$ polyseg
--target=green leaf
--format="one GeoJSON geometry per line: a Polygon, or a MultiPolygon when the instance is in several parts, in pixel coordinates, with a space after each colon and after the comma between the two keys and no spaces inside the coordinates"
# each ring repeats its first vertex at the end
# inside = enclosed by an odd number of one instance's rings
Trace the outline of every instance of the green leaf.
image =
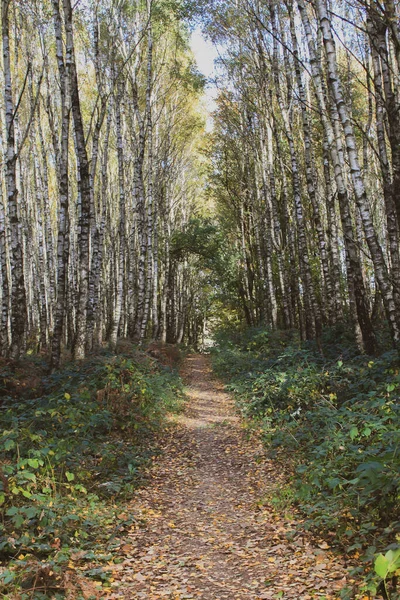
{"type": "Polygon", "coordinates": [[[69,393],[65,393],[65,394],[64,396],[67,401],[68,401],[72,398],[71,397],[69,393]]]}
{"type": "Polygon", "coordinates": [[[87,490],[83,485],[79,484],[78,484],[76,485],[75,485],[74,489],[83,493],[83,494],[87,494],[87,490]]]}
{"type": "Polygon", "coordinates": [[[22,475],[22,477],[26,479],[31,481],[36,482],[36,478],[35,474],[30,472],[26,472],[24,471],[22,475]]]}
{"type": "Polygon", "coordinates": [[[9,516],[13,516],[19,512],[19,508],[14,506],[12,506],[6,511],[6,515],[9,516]]]}
{"type": "Polygon", "coordinates": [[[374,566],[374,570],[380,578],[385,579],[388,573],[389,567],[389,562],[387,558],[382,554],[379,554],[375,560],[374,566]]]}
{"type": "Polygon", "coordinates": [[[75,479],[75,475],[74,474],[70,472],[66,472],[65,474],[68,481],[69,482],[73,481],[75,479]]]}
{"type": "Polygon", "coordinates": [[[357,427],[355,426],[353,426],[350,430],[350,437],[352,441],[358,436],[359,432],[357,427]]]}
{"type": "Polygon", "coordinates": [[[39,466],[39,461],[36,459],[28,459],[27,462],[28,465],[33,468],[37,469],[39,466]]]}
{"type": "Polygon", "coordinates": [[[4,446],[5,450],[8,451],[14,448],[15,446],[16,445],[14,440],[10,439],[9,439],[5,441],[4,446]]]}
{"type": "Polygon", "coordinates": [[[400,548],[396,550],[390,550],[386,553],[385,557],[389,563],[388,570],[389,573],[393,573],[399,569],[400,567],[400,548]]]}
{"type": "Polygon", "coordinates": [[[359,477],[357,477],[351,480],[347,480],[346,483],[351,485],[355,485],[359,483],[360,480],[359,477]]]}
{"type": "Polygon", "coordinates": [[[12,582],[15,579],[16,575],[17,574],[11,571],[7,570],[0,574],[1,581],[2,579],[3,584],[8,584],[12,582]]]}
{"type": "Polygon", "coordinates": [[[25,517],[21,515],[16,515],[13,519],[14,524],[16,528],[20,528],[23,524],[25,520],[25,517]]]}
{"type": "Polygon", "coordinates": [[[29,507],[24,511],[27,518],[30,519],[31,519],[37,516],[41,511],[36,507],[29,507]]]}

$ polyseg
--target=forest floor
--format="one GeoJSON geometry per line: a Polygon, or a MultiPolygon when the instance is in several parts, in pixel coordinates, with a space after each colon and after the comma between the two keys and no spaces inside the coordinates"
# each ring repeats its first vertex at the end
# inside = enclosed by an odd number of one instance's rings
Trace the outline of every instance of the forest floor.
{"type": "Polygon", "coordinates": [[[149,600],[162,599],[247,600],[285,598],[309,599],[314,598],[339,598],[341,588],[353,585],[345,558],[333,553],[326,540],[312,538],[308,533],[300,531],[301,517],[274,509],[268,501],[284,482],[285,474],[279,463],[267,458],[256,432],[245,427],[236,413],[233,401],[223,390],[222,384],[213,378],[208,357],[201,355],[190,355],[185,361],[183,373],[189,399],[185,412],[175,417],[163,443],[163,454],[152,464],[147,485],[139,491],[126,510],[142,524],[128,532],[121,548],[125,558],[119,565],[113,565],[113,583],[107,598],[145,599],[149,600]]]}

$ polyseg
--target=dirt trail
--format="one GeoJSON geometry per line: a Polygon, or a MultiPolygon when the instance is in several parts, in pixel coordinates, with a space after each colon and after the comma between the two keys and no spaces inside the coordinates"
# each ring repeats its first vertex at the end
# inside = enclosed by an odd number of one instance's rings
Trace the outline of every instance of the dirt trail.
{"type": "Polygon", "coordinates": [[[184,415],[174,418],[178,423],[165,445],[163,455],[153,467],[149,484],[139,492],[129,510],[144,521],[144,525],[131,533],[126,541],[126,559],[117,567],[112,598],[147,599],[257,600],[275,598],[338,598],[340,589],[346,584],[346,566],[343,560],[334,557],[325,543],[312,543],[307,536],[295,532],[292,518],[279,515],[268,505],[260,506],[259,500],[281,481],[279,470],[274,462],[265,459],[260,443],[247,435],[235,413],[232,401],[212,375],[207,357],[192,354],[186,361],[185,378],[189,388],[190,401],[184,415]]]}

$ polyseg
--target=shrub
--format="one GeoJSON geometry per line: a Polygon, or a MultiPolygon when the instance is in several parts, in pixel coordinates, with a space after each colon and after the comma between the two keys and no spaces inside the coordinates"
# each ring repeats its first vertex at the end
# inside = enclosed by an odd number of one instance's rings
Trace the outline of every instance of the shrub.
{"type": "MultiPolygon", "coordinates": [[[[364,547],[369,544],[382,546],[395,542],[400,523],[400,405],[399,400],[400,380],[398,354],[389,351],[375,360],[356,354],[354,346],[347,346],[347,340],[336,335],[334,346],[328,346],[323,358],[311,343],[301,344],[293,335],[283,338],[266,330],[250,330],[230,338],[224,335],[219,338],[213,356],[216,372],[227,377],[228,387],[234,392],[240,409],[245,416],[256,420],[261,427],[266,445],[273,456],[282,447],[294,463],[293,492],[293,500],[307,516],[306,527],[333,531],[337,542],[353,549],[364,547]]],[[[335,335],[330,332],[326,332],[326,340],[335,335]]]]}
{"type": "MultiPolygon", "coordinates": [[[[89,360],[83,364],[70,366],[43,380],[41,397],[16,398],[9,395],[3,397],[2,404],[0,447],[2,474],[0,485],[0,503],[3,513],[1,527],[0,555],[5,559],[21,555],[29,562],[32,556],[61,561],[66,560],[74,548],[91,550],[104,535],[110,536],[110,528],[121,525],[117,500],[132,491],[140,481],[142,467],[155,452],[155,432],[161,427],[166,411],[179,409],[183,397],[180,380],[174,372],[142,353],[115,356],[106,355],[89,360]]],[[[3,580],[13,580],[13,570],[3,572],[3,580]]],[[[8,366],[2,377],[12,378],[12,369],[8,366]]]]}

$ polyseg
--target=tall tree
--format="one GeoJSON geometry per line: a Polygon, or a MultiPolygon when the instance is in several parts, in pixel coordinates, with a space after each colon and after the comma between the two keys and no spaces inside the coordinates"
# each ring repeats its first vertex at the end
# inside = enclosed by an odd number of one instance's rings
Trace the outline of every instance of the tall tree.
{"type": "MultiPolygon", "coordinates": [[[[12,358],[17,358],[24,349],[27,324],[27,304],[23,266],[24,262],[21,229],[21,207],[18,197],[17,176],[16,172],[17,158],[15,132],[15,120],[18,109],[14,102],[14,95],[11,65],[10,30],[10,10],[13,0],[2,0],[1,4],[2,14],[2,38],[4,81],[5,126],[6,134],[5,167],[6,193],[7,191],[6,208],[8,213],[11,271],[11,280],[4,269],[2,273],[4,285],[8,285],[8,292],[10,297],[11,315],[11,342],[9,353],[12,358]]],[[[7,318],[5,314],[6,306],[7,289],[5,286],[3,305],[3,326],[7,318]]]]}

